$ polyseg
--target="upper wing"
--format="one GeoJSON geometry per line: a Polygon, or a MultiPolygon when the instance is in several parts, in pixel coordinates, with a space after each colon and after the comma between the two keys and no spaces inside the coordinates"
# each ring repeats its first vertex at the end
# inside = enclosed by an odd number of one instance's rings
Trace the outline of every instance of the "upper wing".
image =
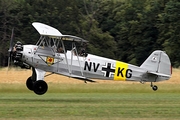
{"type": "Polygon", "coordinates": [[[50,38],[55,38],[65,40],[71,41],[75,41],[79,42],[77,41],[87,42],[87,40],[85,40],[79,37],[70,35],[62,35],[62,33],[57,30],[57,29],[45,24],[37,22],[36,22],[32,23],[32,24],[37,31],[38,31],[40,35],[47,36],[52,37],[50,38]]]}
{"type": "Polygon", "coordinates": [[[68,35],[62,35],[60,36],[62,40],[75,41],[79,42],[80,41],[84,42],[88,42],[88,41],[76,36],[68,35]]]}
{"type": "Polygon", "coordinates": [[[32,24],[34,27],[39,33],[41,35],[53,37],[58,37],[62,35],[58,30],[52,27],[42,23],[36,22],[32,23],[32,24]]]}

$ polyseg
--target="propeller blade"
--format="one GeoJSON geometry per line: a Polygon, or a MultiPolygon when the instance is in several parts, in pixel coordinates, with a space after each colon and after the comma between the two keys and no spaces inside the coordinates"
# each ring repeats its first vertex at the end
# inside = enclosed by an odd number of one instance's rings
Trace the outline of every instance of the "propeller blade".
{"type": "Polygon", "coordinates": [[[14,29],[13,27],[11,37],[9,50],[7,51],[12,52],[13,48],[14,36],[14,29]]]}
{"type": "Polygon", "coordinates": [[[8,60],[8,64],[7,73],[9,71],[10,63],[10,59],[11,59],[9,55],[8,60]]]}
{"type": "Polygon", "coordinates": [[[14,27],[12,30],[11,37],[10,44],[8,52],[9,52],[8,61],[8,70],[6,71],[9,71],[10,64],[12,57],[11,59],[12,55],[13,49],[14,35],[14,27]]]}

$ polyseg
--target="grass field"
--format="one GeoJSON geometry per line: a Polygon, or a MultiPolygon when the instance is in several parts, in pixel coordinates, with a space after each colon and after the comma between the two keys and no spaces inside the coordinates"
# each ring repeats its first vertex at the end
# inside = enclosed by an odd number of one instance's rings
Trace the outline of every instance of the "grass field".
{"type": "Polygon", "coordinates": [[[72,79],[65,77],[54,75],[47,77],[46,80],[49,86],[48,92],[45,95],[39,96],[30,91],[26,89],[25,83],[26,79],[31,75],[31,71],[27,70],[22,70],[16,69],[11,70],[7,73],[5,69],[1,69],[0,72],[1,77],[0,84],[0,120],[17,120],[21,119],[26,120],[54,120],[58,119],[65,120],[130,120],[180,120],[180,81],[179,83],[180,70],[174,68],[172,78],[168,81],[155,84],[159,87],[158,91],[154,92],[150,87],[149,83],[143,84],[131,82],[112,82],[102,81],[95,83],[84,84],[82,81],[72,79]]]}

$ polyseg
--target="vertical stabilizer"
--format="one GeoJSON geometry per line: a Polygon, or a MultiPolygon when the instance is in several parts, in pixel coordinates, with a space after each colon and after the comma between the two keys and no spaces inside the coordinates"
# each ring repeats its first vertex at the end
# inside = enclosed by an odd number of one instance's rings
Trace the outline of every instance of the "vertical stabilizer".
{"type": "Polygon", "coordinates": [[[172,73],[171,64],[170,60],[168,56],[164,51],[157,50],[153,52],[145,61],[140,67],[147,70],[149,72],[159,73],[167,75],[171,75],[172,73]]]}

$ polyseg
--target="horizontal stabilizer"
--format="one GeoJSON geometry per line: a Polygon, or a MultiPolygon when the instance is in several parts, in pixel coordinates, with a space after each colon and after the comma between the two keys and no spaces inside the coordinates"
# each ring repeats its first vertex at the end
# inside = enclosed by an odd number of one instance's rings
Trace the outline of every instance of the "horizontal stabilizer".
{"type": "Polygon", "coordinates": [[[163,77],[168,78],[172,77],[170,76],[172,75],[169,75],[161,73],[152,72],[148,72],[148,74],[151,74],[163,77]]]}

